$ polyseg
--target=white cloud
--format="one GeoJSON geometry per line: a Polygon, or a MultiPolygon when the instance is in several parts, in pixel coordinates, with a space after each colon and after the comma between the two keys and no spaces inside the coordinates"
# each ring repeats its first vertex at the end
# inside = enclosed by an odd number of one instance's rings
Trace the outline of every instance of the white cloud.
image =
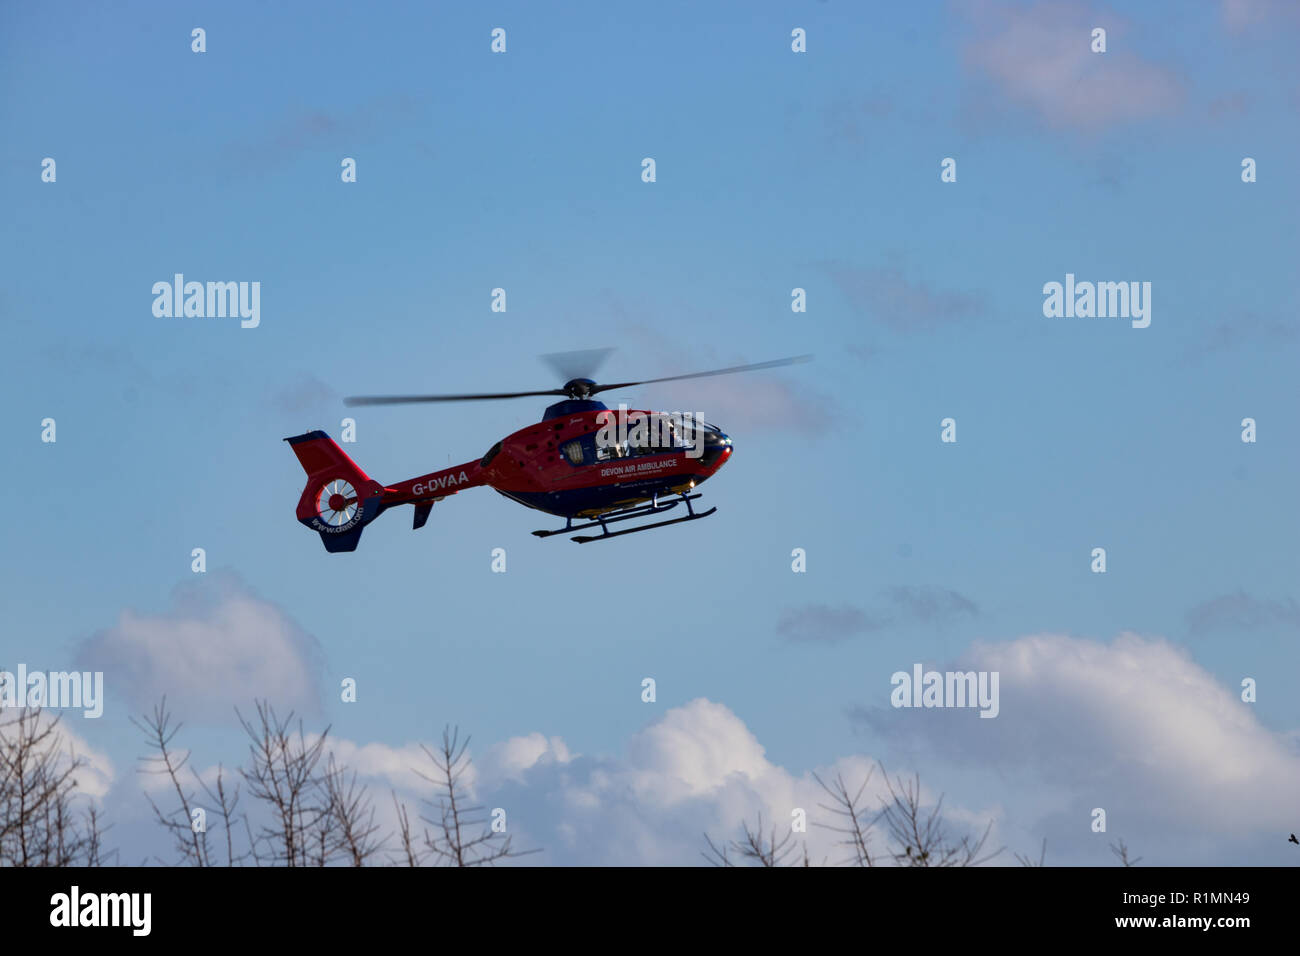
{"type": "MultiPolygon", "coordinates": [[[[116,778],[114,765],[107,755],[93,747],[71,728],[69,720],[65,717],[56,717],[52,711],[45,710],[40,712],[38,723],[30,726],[28,733],[37,733],[39,728],[47,728],[55,719],[59,723],[53,734],[46,738],[38,750],[42,753],[57,753],[56,766],[65,767],[73,758],[79,758],[83,764],[74,774],[78,793],[99,801],[110,791],[116,778]]],[[[21,712],[15,708],[0,709],[0,734],[12,738],[14,731],[10,724],[21,712]]]]}
{"type": "Polygon", "coordinates": [[[1225,687],[1180,648],[1162,639],[1126,634],[1109,643],[1049,634],[974,645],[960,667],[1000,672],[1001,711],[995,720],[982,720],[967,711],[861,710],[863,721],[902,746],[923,745],[955,771],[982,770],[997,774],[1011,812],[1023,827],[1035,826],[1066,852],[1082,852],[1091,807],[1106,808],[1111,832],[1122,832],[1133,846],[1144,843],[1148,863],[1184,864],[1203,861],[1242,864],[1261,861],[1275,835],[1295,828],[1294,794],[1300,793],[1300,761],[1285,735],[1266,728],[1234,687],[1225,687]]]}
{"type": "Polygon", "coordinates": [[[278,606],[257,596],[235,577],[213,573],[201,586],[189,585],[176,588],[172,610],[155,615],[125,609],[116,625],[89,637],[80,648],[78,659],[84,669],[104,671],[106,694],[124,699],[136,713],[150,708],[162,695],[168,695],[178,718],[185,720],[230,716],[235,706],[245,707],[256,698],[272,698],[278,707],[314,714],[319,708],[317,678],[320,650],[315,640],[300,629],[278,606]]]}
{"type": "Polygon", "coordinates": [[[486,786],[491,787],[508,780],[521,780],[529,770],[539,765],[566,764],[574,759],[563,739],[558,737],[548,737],[536,731],[528,735],[515,737],[494,746],[474,764],[486,786]]]}
{"type": "MultiPolygon", "coordinates": [[[[432,762],[418,743],[409,743],[397,748],[381,743],[360,744],[341,738],[329,737],[326,750],[333,753],[338,764],[350,773],[354,772],[372,784],[381,784],[383,789],[394,789],[414,794],[430,792],[432,786],[421,774],[432,775],[436,772],[432,762]]],[[[475,777],[472,771],[466,775],[464,782],[472,792],[475,784],[475,777]]],[[[315,735],[308,735],[309,742],[316,739],[315,735]]]]}
{"type": "Polygon", "coordinates": [[[1181,818],[1187,825],[1200,827],[1212,820],[1215,831],[1243,832],[1294,823],[1294,795],[1300,792],[1300,761],[1288,752],[1282,737],[1266,729],[1237,694],[1217,682],[1184,651],[1166,641],[1125,634],[1109,645],[1061,636],[1026,637],[1011,643],[977,647],[973,657],[976,666],[1001,671],[1003,706],[1016,730],[1017,748],[1004,751],[1006,757],[1059,753],[1049,765],[1052,777],[1080,785],[1103,774],[1124,791],[1159,803],[1162,818],[1181,818]],[[1094,758],[1092,765],[1070,757],[1083,752],[1094,758]]]}
{"type": "MultiPolygon", "coordinates": [[[[1121,836],[1149,863],[1250,863],[1271,860],[1278,834],[1294,829],[1294,795],[1300,791],[1300,758],[1289,736],[1264,727],[1234,687],[1226,686],[1168,641],[1127,634],[1110,643],[1047,634],[973,646],[962,666],[1000,672],[1001,715],[986,721],[971,711],[896,711],[889,707],[876,723],[905,747],[908,742],[929,745],[915,756],[930,803],[946,790],[945,817],[958,832],[980,831],[993,820],[990,847],[1009,844],[1000,862],[1012,863],[1011,851],[1037,852],[1040,837],[1048,836],[1048,862],[1110,865],[1108,843],[1121,836]],[[1090,810],[1098,805],[1108,809],[1107,834],[1092,834],[1090,810]]],[[[704,831],[716,838],[736,836],[741,820],[753,822],[760,810],[767,824],[785,833],[795,806],[807,810],[810,824],[834,822],[820,805],[829,801],[810,773],[797,773],[771,762],[754,734],[727,706],[701,698],[670,711],[630,738],[624,757],[538,761],[486,795],[491,804],[509,806],[522,844],[545,847],[547,863],[686,864],[700,860],[704,831]]],[[[864,780],[873,758],[855,754],[818,771],[824,780],[842,771],[851,785],[864,780]]],[[[814,861],[842,859],[832,834],[811,825],[806,840],[814,861]]],[[[865,795],[867,807],[879,808],[884,784],[878,768],[865,795]]],[[[903,763],[890,763],[891,772],[910,774],[903,763]]],[[[884,835],[876,834],[873,846],[883,851],[884,835]]]]}
{"type": "MultiPolygon", "coordinates": [[[[826,798],[809,773],[796,777],[767,759],[762,746],[739,718],[724,705],[699,699],[669,711],[629,739],[626,758],[592,758],[573,754],[563,739],[534,733],[511,738],[480,753],[463,781],[468,802],[487,809],[504,808],[516,850],[540,848],[545,852],[521,858],[523,864],[689,865],[703,862],[704,832],[721,839],[738,836],[742,819],[753,823],[761,811],[768,830],[773,823],[788,833],[793,807],[805,807],[811,819],[830,819],[815,806],[826,798]]],[[[330,746],[339,764],[358,775],[370,789],[378,823],[392,833],[397,823],[390,790],[407,806],[418,834],[427,824],[419,818],[437,814],[428,803],[436,788],[411,769],[432,770],[418,743],[395,747],[377,743],[366,744],[330,737],[330,746]]],[[[808,833],[815,860],[841,858],[833,834],[819,830],[808,833]]],[[[832,776],[841,769],[848,780],[861,782],[871,767],[866,757],[852,757],[827,770],[832,776]]],[[[875,785],[867,794],[873,807],[882,788],[875,785]]]]}
{"type": "MultiPolygon", "coordinates": [[[[811,821],[830,822],[830,817],[816,806],[827,799],[809,773],[797,776],[768,760],[765,750],[745,724],[727,706],[701,698],[671,710],[629,739],[624,758],[577,757],[567,761],[539,760],[514,781],[506,782],[489,795],[490,804],[509,807],[518,848],[541,846],[545,852],[534,861],[550,864],[675,865],[703,864],[704,833],[720,840],[738,836],[742,819],[753,824],[761,811],[766,831],[775,826],[780,834],[789,832],[794,808],[803,808],[811,821]]],[[[828,831],[811,828],[807,836],[813,859],[839,859],[843,854],[828,831]]],[[[866,757],[850,757],[827,769],[831,776],[842,770],[848,780],[861,782],[871,767],[866,757]]],[[[872,807],[880,790],[878,779],[866,795],[872,807]]]]}
{"type": "Polygon", "coordinates": [[[1171,69],[1140,58],[1131,45],[1120,42],[1127,35],[1127,23],[1114,14],[1074,2],[1041,2],[1025,7],[997,3],[975,2],[962,4],[976,30],[964,48],[967,63],[990,78],[1006,98],[1037,113],[1049,126],[1093,129],[1167,113],[1177,106],[1183,94],[1183,83],[1171,69]],[[1091,49],[1091,31],[1098,26],[1107,29],[1107,53],[1094,53],[1091,49]]]}
{"type": "MultiPolygon", "coordinates": [[[[1120,837],[1149,865],[1274,863],[1287,833],[1294,829],[1294,795],[1300,791],[1300,759],[1295,736],[1268,730],[1232,687],[1221,684],[1182,650],[1166,641],[1125,634],[1108,644],[1059,634],[972,645],[960,666],[1000,673],[1000,715],[988,721],[969,710],[874,710],[860,715],[908,759],[889,757],[888,769],[907,778],[919,766],[927,806],[945,792],[944,815],[955,834],[978,833],[993,822],[988,848],[1008,847],[996,862],[1012,865],[1014,850],[1035,855],[1044,836],[1049,864],[1112,865],[1108,844],[1120,837]],[[1092,833],[1090,810],[1101,805],[1108,813],[1108,833],[1092,833]]],[[[822,806],[830,801],[810,771],[794,771],[773,762],[750,728],[726,705],[701,698],[667,710],[629,739],[621,756],[582,756],[561,738],[530,732],[481,751],[466,782],[471,803],[506,810],[515,849],[543,849],[518,861],[526,865],[689,865],[703,862],[704,833],[720,842],[740,836],[741,823],[763,816],[765,832],[788,833],[794,808],[808,813],[806,843],[813,862],[840,862],[847,856],[836,835],[816,825],[837,822],[822,806]]],[[[391,831],[396,822],[390,790],[405,802],[419,831],[435,788],[413,770],[430,766],[418,743],[395,746],[330,738],[337,760],[369,784],[380,824],[391,831]]],[[[875,811],[887,793],[872,755],[845,756],[816,771],[826,781],[841,773],[854,790],[872,773],[862,806],[875,811]]],[[[870,845],[879,856],[886,849],[883,832],[875,831],[870,845]]]]}

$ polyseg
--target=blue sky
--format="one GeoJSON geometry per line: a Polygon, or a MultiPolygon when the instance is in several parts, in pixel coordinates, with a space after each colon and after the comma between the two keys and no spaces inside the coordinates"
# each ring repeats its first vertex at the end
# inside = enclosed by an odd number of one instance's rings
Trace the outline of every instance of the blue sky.
{"type": "Polygon", "coordinates": [[[126,718],[166,690],[203,766],[241,754],[233,707],[272,690],[347,741],[399,749],[459,722],[516,803],[515,818],[554,863],[608,859],[564,840],[564,788],[598,764],[685,779],[699,799],[746,780],[735,803],[649,797],[601,819],[619,862],[693,862],[700,819],[723,833],[757,806],[782,807],[759,780],[867,759],[910,770],[1024,851],[1046,836],[1054,863],[1110,862],[1085,813],[1106,801],[1150,862],[1287,863],[1281,804],[1157,814],[1172,793],[1279,792],[1300,780],[1293,676],[1300,665],[1295,493],[1300,470],[1295,413],[1297,16],[1283,3],[1149,3],[1133,9],[1082,3],[859,5],[835,3],[383,5],[6,5],[0,20],[0,198],[6,211],[0,303],[8,347],[5,453],[17,492],[6,549],[0,662],[54,670],[99,661],[110,696],[105,717],[68,726],[111,765],[104,786],[125,857],[150,844],[132,761],[142,751],[126,718]],[[282,437],[356,417],[358,441],[346,450],[376,479],[393,482],[481,456],[494,441],[539,417],[544,400],[346,411],[344,394],[553,388],[539,353],[617,346],[601,375],[620,381],[812,352],[812,365],[625,391],[615,402],[702,412],[735,438],[736,456],[703,490],[719,513],[707,521],[584,548],[527,534],[551,522],[482,488],[445,500],[417,533],[402,509],[369,526],[356,554],[329,556],[292,515],[304,479],[282,437]],[[983,659],[1007,668],[997,721],[888,709],[892,672],[983,659]],[[197,281],[260,281],[262,322],[153,316],[151,286],[178,271],[197,281]],[[1044,318],[1042,285],[1065,278],[1152,283],[1152,321],[1044,318]],[[643,744],[675,726],[711,754],[719,779],[693,779],[671,746],[642,766],[643,744]],[[1241,724],[1250,745],[1187,740],[1201,721],[1241,724]],[[1151,751],[1189,754],[1176,767],[1115,745],[1151,731],[1151,751]],[[508,742],[534,734],[565,742],[532,763],[508,742]],[[1108,52],[1086,52],[1092,26],[1108,28],[1108,52]],[[1236,699],[1243,676],[1259,680],[1257,703],[1236,699]],[[358,703],[338,702],[343,677],[359,680],[358,703]],[[206,548],[209,573],[190,573],[193,547],[206,548]],[[1107,548],[1108,572],[1090,572],[1090,551],[1107,548]],[[489,51],[492,28],[507,30],[507,53],[489,51]],[[1258,161],[1258,182],[1241,182],[1242,157],[1258,161]],[[357,183],[340,182],[342,158],[356,158],[357,183]],[[957,182],[940,182],[942,158],[957,159],[957,182]],[[792,288],[807,289],[808,312],[791,312],[792,288]],[[943,418],[957,420],[957,443],[939,441],[943,418]],[[1257,419],[1258,442],[1239,440],[1244,417],[1257,419]],[[791,573],[793,548],[807,549],[808,572],[791,573]],[[792,28],[807,30],[807,53],[790,51],[792,28]],[[632,840],[626,817],[659,821],[632,840]],[[45,417],[57,419],[57,443],[39,441],[45,417]],[[490,572],[495,547],[507,549],[508,572],[490,572]],[[57,160],[57,182],[41,182],[42,158],[57,160]],[[642,678],[657,680],[657,702],[641,702],[642,678]],[[206,29],[207,52],[190,51],[193,27],[206,29]],[[495,287],[507,290],[507,312],[489,311],[495,287]]]}

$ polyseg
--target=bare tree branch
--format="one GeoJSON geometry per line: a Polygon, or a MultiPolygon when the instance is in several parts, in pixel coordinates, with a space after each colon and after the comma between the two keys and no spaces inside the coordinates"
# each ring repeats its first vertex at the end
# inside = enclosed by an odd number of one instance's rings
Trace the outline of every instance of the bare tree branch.
{"type": "Polygon", "coordinates": [[[75,775],[87,765],[59,731],[59,717],[48,718],[40,708],[6,708],[0,711],[0,866],[41,866],[102,865],[105,857],[98,811],[93,805],[79,813],[74,804],[83,797],[75,775]]]}
{"type": "MultiPolygon", "coordinates": [[[[716,866],[735,866],[730,857],[734,852],[741,860],[753,861],[752,865],[767,867],[785,866],[790,857],[799,848],[792,845],[794,838],[793,829],[778,836],[777,826],[773,826],[770,835],[765,836],[763,830],[762,815],[760,811],[755,828],[751,829],[747,821],[742,821],[743,839],[727,841],[719,847],[706,833],[705,837],[708,848],[702,855],[716,866]]],[[[808,865],[807,849],[805,845],[802,865],[808,865]]]]}
{"type": "Polygon", "coordinates": [[[425,845],[440,864],[458,867],[492,865],[501,860],[526,855],[540,850],[516,851],[512,849],[512,838],[508,835],[500,840],[485,816],[485,808],[481,806],[464,806],[465,786],[462,779],[472,764],[467,752],[470,737],[460,740],[459,728],[444,727],[441,747],[436,751],[422,744],[422,749],[434,766],[432,775],[417,770],[418,775],[436,785],[435,801],[426,801],[438,811],[437,819],[422,818],[434,828],[425,832],[425,845]]]}
{"type": "Polygon", "coordinates": [[[1110,849],[1120,862],[1120,865],[1124,867],[1132,867],[1137,865],[1141,861],[1141,857],[1130,859],[1129,854],[1129,849],[1121,838],[1116,843],[1110,844],[1110,849]]]}
{"type": "Polygon", "coordinates": [[[882,801],[882,810],[878,819],[883,820],[893,845],[889,853],[897,865],[927,867],[976,866],[989,861],[1002,852],[1003,848],[985,854],[984,847],[992,827],[991,820],[977,840],[969,835],[956,839],[950,836],[942,811],[943,796],[928,810],[923,806],[919,774],[914,774],[910,781],[898,776],[892,782],[881,765],[890,799],[882,801]]]}
{"type": "Polygon", "coordinates": [[[817,805],[838,818],[836,825],[817,823],[813,825],[841,835],[840,844],[849,848],[852,855],[841,862],[852,865],[869,867],[874,865],[868,846],[868,836],[871,824],[866,821],[867,812],[861,805],[862,796],[874,771],[874,766],[867,774],[856,791],[850,791],[841,774],[829,785],[813,772],[813,777],[833,801],[831,806],[817,805]]]}
{"type": "Polygon", "coordinates": [[[267,701],[256,701],[256,723],[236,713],[249,739],[249,765],[239,770],[251,797],[269,809],[271,819],[260,826],[252,842],[254,853],[260,844],[271,863],[287,866],[322,866],[329,862],[332,849],[336,846],[338,821],[331,793],[318,766],[323,758],[329,728],[313,740],[308,741],[300,720],[295,733],[292,729],[294,714],[281,719],[267,701]]]}
{"type": "Polygon", "coordinates": [[[193,827],[193,798],[180,785],[179,774],[189,761],[189,753],[178,754],[170,747],[182,724],[173,724],[164,696],[151,713],[130,719],[142,733],[153,755],[140,759],[147,765],[138,772],[167,776],[180,807],[165,813],[147,792],[146,797],[158,822],[171,834],[182,865],[209,866],[206,832],[201,834],[193,827]]]}
{"type": "Polygon", "coordinates": [[[1046,844],[1046,837],[1042,842],[1042,846],[1039,859],[1036,862],[1032,857],[1018,853],[1014,854],[1016,861],[1023,867],[1044,867],[1046,844]]]}
{"type": "Polygon", "coordinates": [[[398,801],[396,793],[394,790],[392,794],[395,808],[397,813],[399,829],[398,833],[402,857],[400,862],[409,867],[417,867],[421,864],[422,855],[413,842],[407,807],[398,801]]]}

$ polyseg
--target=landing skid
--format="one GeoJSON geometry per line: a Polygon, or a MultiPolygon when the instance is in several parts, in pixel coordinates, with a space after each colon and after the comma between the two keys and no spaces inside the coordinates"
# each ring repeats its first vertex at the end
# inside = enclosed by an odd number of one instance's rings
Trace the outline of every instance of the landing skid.
{"type": "Polygon", "coordinates": [[[679,498],[661,503],[656,500],[649,505],[644,505],[598,515],[594,521],[574,526],[571,518],[566,519],[566,527],[562,529],[533,531],[534,535],[542,538],[560,534],[565,534],[599,527],[603,534],[591,536],[578,535],[570,539],[576,543],[586,543],[704,518],[716,512],[716,506],[698,514],[692,508],[691,501],[700,498],[700,494],[687,495],[682,493],[679,498]],[[607,526],[617,522],[658,514],[672,509],[682,502],[686,504],[689,514],[678,518],[656,522],[616,531],[609,531],[607,526]]]}

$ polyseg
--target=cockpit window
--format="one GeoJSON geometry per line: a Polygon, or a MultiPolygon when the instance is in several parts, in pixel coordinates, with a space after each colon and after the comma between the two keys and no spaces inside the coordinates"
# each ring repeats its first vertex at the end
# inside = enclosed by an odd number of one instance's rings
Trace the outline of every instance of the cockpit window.
{"type": "Polygon", "coordinates": [[[662,412],[648,415],[631,416],[621,436],[614,429],[596,431],[564,443],[558,448],[562,458],[573,467],[643,455],[659,455],[692,448],[698,443],[707,443],[709,435],[718,431],[715,427],[691,416],[671,415],[662,412]],[[621,442],[610,438],[622,437],[621,442]]]}
{"type": "Polygon", "coordinates": [[[693,447],[696,442],[703,441],[708,431],[713,429],[701,420],[688,416],[664,414],[653,414],[638,420],[628,430],[630,453],[634,455],[662,454],[693,447]]]}

